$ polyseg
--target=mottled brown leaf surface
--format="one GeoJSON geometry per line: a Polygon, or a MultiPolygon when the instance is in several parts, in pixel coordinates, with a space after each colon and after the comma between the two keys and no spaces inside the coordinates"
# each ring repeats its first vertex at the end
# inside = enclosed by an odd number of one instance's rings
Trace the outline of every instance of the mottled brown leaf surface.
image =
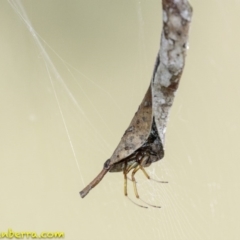
{"type": "Polygon", "coordinates": [[[125,132],[119,144],[113,154],[111,158],[110,165],[116,163],[132,154],[135,151],[143,145],[146,141],[149,135],[150,129],[151,131],[152,121],[152,99],[151,88],[149,87],[145,96],[139,108],[126,131],[125,132]]]}

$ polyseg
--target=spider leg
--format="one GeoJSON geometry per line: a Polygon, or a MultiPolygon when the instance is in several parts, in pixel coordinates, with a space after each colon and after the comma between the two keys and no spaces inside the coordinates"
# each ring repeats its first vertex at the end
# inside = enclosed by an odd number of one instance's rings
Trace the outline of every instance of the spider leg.
{"type": "Polygon", "coordinates": [[[127,167],[127,162],[125,162],[125,167],[123,172],[124,176],[124,194],[125,196],[129,195],[127,193],[127,179],[128,179],[127,175],[132,169],[136,167],[137,164],[138,166],[138,163],[134,162],[134,163],[128,166],[127,167]]]}
{"type": "Polygon", "coordinates": [[[127,174],[124,170],[124,195],[127,196],[127,174]]]}
{"type": "Polygon", "coordinates": [[[134,170],[132,172],[132,178],[134,189],[135,194],[136,198],[140,199],[141,201],[150,206],[157,208],[161,208],[162,207],[150,204],[139,197],[138,191],[137,190],[136,181],[134,176],[139,169],[142,169],[142,167],[143,166],[139,165],[137,166],[136,166],[134,170]]]}
{"type": "Polygon", "coordinates": [[[140,165],[139,165],[136,167],[135,168],[132,172],[132,180],[135,194],[136,198],[139,198],[139,195],[137,190],[136,181],[134,176],[139,169],[140,169],[140,165]]]}
{"type": "MultiPolygon", "coordinates": [[[[127,174],[133,169],[138,167],[138,163],[136,162],[127,167],[127,163],[125,163],[125,168],[123,172],[124,176],[124,195],[134,204],[140,207],[145,208],[149,208],[147,207],[134,202],[131,198],[128,197],[127,190],[127,178],[128,180],[127,174]]],[[[136,185],[136,182],[135,183],[136,185]]]]}
{"type": "Polygon", "coordinates": [[[140,168],[146,177],[150,180],[151,180],[161,183],[169,183],[166,181],[159,181],[152,178],[150,178],[150,177],[144,168],[140,165],[139,164],[140,168]]]}

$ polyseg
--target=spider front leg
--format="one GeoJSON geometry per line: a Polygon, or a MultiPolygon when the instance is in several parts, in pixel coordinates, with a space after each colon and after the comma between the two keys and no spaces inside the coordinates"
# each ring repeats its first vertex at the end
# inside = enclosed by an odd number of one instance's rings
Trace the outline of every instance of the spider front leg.
{"type": "Polygon", "coordinates": [[[139,166],[142,171],[146,177],[150,180],[152,180],[159,183],[168,183],[168,181],[161,181],[151,178],[146,171],[142,166],[139,166]]]}
{"type": "MultiPolygon", "coordinates": [[[[127,181],[128,179],[127,174],[133,169],[135,170],[138,166],[139,165],[138,162],[134,162],[128,166],[127,167],[127,162],[125,162],[125,167],[123,172],[124,176],[124,195],[134,204],[140,207],[145,208],[149,208],[147,207],[134,202],[135,201],[131,200],[132,199],[128,197],[127,188],[127,181]]],[[[133,189],[136,189],[135,194],[137,190],[136,188],[135,188],[133,189]]],[[[136,186],[136,182],[135,180],[135,184],[136,186]]]]}
{"type": "Polygon", "coordinates": [[[131,202],[132,201],[135,204],[141,207],[146,208],[148,207],[144,206],[138,204],[131,200],[128,196],[127,189],[127,182],[128,178],[127,174],[132,170],[131,179],[133,183],[134,192],[137,199],[141,200],[141,201],[150,206],[158,208],[162,208],[160,206],[156,206],[148,203],[142,199],[140,197],[138,193],[135,176],[136,173],[141,169],[146,177],[149,179],[151,179],[150,177],[145,170],[144,167],[149,165],[148,161],[151,160],[151,155],[156,155],[155,152],[150,151],[152,150],[144,149],[146,151],[140,151],[130,159],[124,163],[125,164],[123,172],[124,176],[124,195],[128,197],[131,202]]]}
{"type": "Polygon", "coordinates": [[[139,165],[135,167],[133,171],[132,172],[132,178],[134,190],[136,198],[140,199],[141,201],[150,206],[157,208],[161,208],[162,207],[150,204],[139,197],[138,191],[137,190],[136,181],[134,176],[139,169],[141,169],[146,177],[149,179],[151,179],[150,177],[145,170],[142,165],[142,164],[146,163],[149,159],[150,157],[149,155],[146,155],[139,161],[139,165]]]}
{"type": "Polygon", "coordinates": [[[128,180],[127,174],[134,168],[138,166],[138,163],[136,162],[132,163],[131,165],[127,166],[127,162],[125,162],[125,167],[123,172],[124,176],[124,195],[127,196],[128,196],[127,191],[127,178],[128,180]]]}
{"type": "Polygon", "coordinates": [[[134,176],[135,174],[141,167],[139,164],[136,168],[135,166],[135,168],[132,172],[132,180],[135,194],[136,198],[139,198],[139,195],[137,190],[136,181],[134,176]]]}
{"type": "Polygon", "coordinates": [[[144,156],[141,161],[139,167],[140,165],[140,168],[146,177],[150,180],[152,180],[159,183],[168,183],[168,181],[161,181],[151,178],[144,168],[145,164],[146,166],[148,161],[149,161],[150,157],[150,155],[155,155],[155,153],[151,151],[149,151],[148,150],[147,155],[144,156]]]}
{"type": "Polygon", "coordinates": [[[150,177],[142,166],[142,164],[148,161],[149,157],[148,155],[147,155],[143,157],[139,157],[139,163],[134,169],[132,172],[132,180],[135,194],[136,198],[140,199],[139,198],[139,195],[137,190],[136,181],[136,180],[134,176],[139,169],[141,169],[144,173],[147,178],[150,179],[150,177]]]}
{"type": "Polygon", "coordinates": [[[149,154],[146,154],[144,157],[142,152],[138,152],[132,160],[134,160],[134,162],[127,162],[126,160],[124,170],[123,172],[124,176],[124,195],[127,196],[128,196],[127,189],[127,182],[128,178],[127,174],[133,169],[132,173],[132,177],[131,180],[133,183],[134,190],[136,198],[140,199],[139,198],[139,195],[137,190],[136,181],[135,177],[134,176],[139,169],[141,169],[144,173],[147,178],[150,179],[150,177],[149,176],[141,165],[146,163],[147,162],[149,158],[149,154]]]}

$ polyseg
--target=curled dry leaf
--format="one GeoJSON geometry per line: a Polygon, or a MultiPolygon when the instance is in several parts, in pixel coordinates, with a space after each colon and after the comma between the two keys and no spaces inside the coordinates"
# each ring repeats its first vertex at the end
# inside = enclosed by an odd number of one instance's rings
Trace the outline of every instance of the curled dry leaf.
{"type": "Polygon", "coordinates": [[[179,84],[185,61],[186,52],[188,44],[188,35],[192,14],[192,9],[187,0],[162,0],[163,14],[163,29],[161,39],[161,45],[157,57],[151,82],[143,100],[133,118],[129,126],[125,132],[119,144],[110,159],[105,162],[102,170],[98,176],[86,187],[80,192],[81,198],[85,197],[92,188],[98,184],[107,172],[116,172],[123,171],[125,182],[125,195],[127,195],[127,175],[132,169],[132,179],[136,197],[139,198],[136,187],[136,183],[134,175],[139,169],[143,171],[146,176],[150,178],[144,169],[153,163],[163,158],[164,154],[164,146],[167,121],[170,109],[173,103],[174,97],[179,84]]]}

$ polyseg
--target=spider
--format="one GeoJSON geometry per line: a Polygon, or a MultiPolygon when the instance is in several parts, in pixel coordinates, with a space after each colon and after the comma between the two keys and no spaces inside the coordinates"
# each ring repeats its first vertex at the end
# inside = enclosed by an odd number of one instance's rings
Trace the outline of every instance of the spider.
{"type": "MultiPolygon", "coordinates": [[[[168,183],[165,181],[158,181],[151,178],[150,177],[144,168],[149,166],[153,163],[163,158],[164,154],[163,146],[159,137],[156,127],[155,121],[153,120],[151,131],[147,140],[143,145],[129,156],[122,160],[118,162],[111,165],[110,158],[103,164],[103,169],[97,177],[86,187],[80,192],[81,197],[85,197],[92,188],[98,184],[107,172],[118,172],[122,171],[124,176],[124,195],[128,197],[127,188],[127,182],[128,176],[127,178],[128,173],[132,170],[131,177],[130,179],[133,183],[134,192],[136,197],[148,205],[155,207],[160,207],[148,203],[141,199],[138,194],[136,182],[135,175],[140,169],[147,178],[161,183],[168,183]]],[[[140,205],[134,202],[129,198],[133,203],[141,207],[146,208],[146,206],[140,205]]]]}

